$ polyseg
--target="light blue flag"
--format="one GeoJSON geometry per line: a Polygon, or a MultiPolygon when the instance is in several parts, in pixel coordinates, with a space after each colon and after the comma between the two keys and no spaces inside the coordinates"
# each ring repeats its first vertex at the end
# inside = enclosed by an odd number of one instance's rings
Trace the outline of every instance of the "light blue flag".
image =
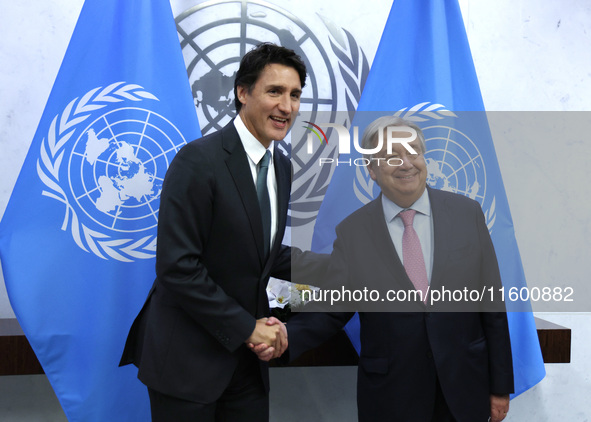
{"type": "MultiPolygon", "coordinates": [[[[421,125],[427,140],[426,160],[429,172],[428,183],[433,187],[462,193],[480,202],[494,243],[505,288],[522,287],[526,285],[510,212],[487,120],[459,6],[456,0],[395,0],[392,7],[352,125],[358,127],[361,134],[368,117],[367,111],[378,111],[380,115],[395,114],[421,125]]],[[[380,190],[358,166],[337,166],[318,215],[311,248],[319,252],[331,252],[335,235],[335,226],[352,212],[375,197],[380,190]]],[[[532,312],[510,312],[508,316],[513,354],[516,396],[537,383],[546,375],[532,312]]],[[[360,350],[358,335],[358,320],[354,320],[346,327],[355,347],[360,350]]],[[[531,310],[528,301],[508,310],[531,310]]],[[[359,153],[352,153],[350,158],[359,158],[359,153]]],[[[343,161],[350,157],[340,156],[343,161]]]]}
{"type": "Polygon", "coordinates": [[[156,234],[160,193],[164,175],[175,153],[187,142],[201,136],[169,0],[86,0],[33,141],[0,225],[0,257],[11,305],[53,387],[69,421],[150,421],[149,404],[146,388],[137,379],[137,368],[118,366],[128,330],[144,301],[154,278],[156,234]]]}

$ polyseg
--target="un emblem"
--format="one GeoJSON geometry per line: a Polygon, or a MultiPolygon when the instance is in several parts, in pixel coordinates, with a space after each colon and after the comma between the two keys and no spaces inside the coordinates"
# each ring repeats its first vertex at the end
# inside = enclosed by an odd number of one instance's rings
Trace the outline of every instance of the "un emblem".
{"type": "MultiPolygon", "coordinates": [[[[287,10],[265,1],[253,0],[213,0],[198,4],[182,12],[175,18],[202,133],[207,134],[220,129],[235,117],[233,82],[242,56],[259,42],[269,41],[294,50],[306,63],[308,68],[308,79],[302,93],[300,112],[307,112],[308,120],[315,121],[320,113],[331,113],[334,119],[338,110],[347,110],[349,120],[354,113],[369,71],[369,66],[365,54],[352,35],[344,29],[340,29],[327,18],[320,15],[306,16],[305,22],[287,10]]],[[[334,157],[339,153],[335,147],[320,149],[314,160],[309,160],[305,150],[300,148],[306,144],[293,138],[292,131],[286,139],[278,142],[282,151],[291,158],[293,169],[293,180],[288,223],[293,227],[305,225],[314,221],[328,185],[330,171],[320,172],[314,164],[319,156],[334,157]]]]}
{"type": "Polygon", "coordinates": [[[253,0],[220,0],[199,4],[176,16],[177,30],[181,38],[181,44],[194,97],[202,132],[206,134],[220,129],[235,116],[233,85],[235,74],[242,56],[258,43],[265,41],[271,41],[295,51],[307,63],[314,63],[314,67],[309,69],[308,82],[302,94],[302,111],[337,110],[337,96],[336,79],[327,54],[321,43],[311,30],[297,17],[285,10],[266,2],[253,0]],[[225,35],[220,39],[220,32],[225,35]]]}
{"type": "Polygon", "coordinates": [[[427,147],[425,157],[428,173],[427,182],[432,188],[461,194],[477,200],[482,204],[486,195],[486,171],[484,162],[478,149],[471,139],[457,129],[445,126],[431,126],[423,129],[427,147]]]}
{"type": "Polygon", "coordinates": [[[107,229],[119,232],[140,232],[156,227],[157,223],[158,203],[162,182],[167,169],[175,153],[185,142],[174,126],[165,118],[148,110],[137,108],[120,108],[103,114],[90,124],[76,141],[69,159],[69,179],[72,196],[82,211],[96,223],[107,229]]]}
{"type": "Polygon", "coordinates": [[[37,169],[40,178],[46,187],[42,194],[55,199],[66,205],[62,230],[70,230],[74,240],[79,247],[104,259],[110,258],[126,262],[155,257],[155,252],[159,202],[162,183],[167,169],[174,155],[187,142],[179,131],[168,119],[151,110],[138,107],[112,107],[119,102],[130,101],[159,100],[140,86],[120,82],[104,88],[97,88],[72,101],[61,114],[54,118],[47,137],[42,140],[37,169]]]}
{"type": "MultiPolygon", "coordinates": [[[[496,216],[496,198],[487,193],[487,173],[484,160],[477,146],[466,134],[451,126],[441,125],[424,126],[422,130],[425,137],[427,151],[425,157],[428,172],[427,184],[433,188],[463,195],[479,202],[483,210],[489,231],[492,231],[496,216]]],[[[416,123],[421,123],[449,118],[459,118],[456,114],[449,110],[445,109],[443,105],[426,102],[397,111],[394,115],[416,123]]],[[[374,196],[374,183],[365,167],[357,167],[353,188],[357,198],[364,204],[372,200],[374,196]]]]}

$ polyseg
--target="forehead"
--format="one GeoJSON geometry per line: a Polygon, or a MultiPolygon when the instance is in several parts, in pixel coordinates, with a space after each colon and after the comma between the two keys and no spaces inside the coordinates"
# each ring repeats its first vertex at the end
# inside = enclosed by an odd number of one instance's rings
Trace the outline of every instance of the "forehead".
{"type": "Polygon", "coordinates": [[[283,86],[292,89],[302,89],[298,72],[292,67],[276,63],[272,63],[265,66],[261,72],[255,84],[259,84],[260,83],[266,86],[271,85],[283,86]]]}
{"type": "MultiPolygon", "coordinates": [[[[395,142],[391,144],[391,150],[392,154],[396,154],[400,155],[404,152],[408,152],[403,144],[395,142]]],[[[418,137],[411,142],[407,143],[416,151],[420,153],[424,153],[421,142],[418,137]]],[[[385,155],[388,153],[388,144],[385,132],[384,135],[382,148],[378,154],[385,155]]],[[[392,137],[395,138],[405,138],[404,134],[394,133],[392,137]]],[[[377,145],[378,139],[376,135],[374,146],[377,145]]]]}

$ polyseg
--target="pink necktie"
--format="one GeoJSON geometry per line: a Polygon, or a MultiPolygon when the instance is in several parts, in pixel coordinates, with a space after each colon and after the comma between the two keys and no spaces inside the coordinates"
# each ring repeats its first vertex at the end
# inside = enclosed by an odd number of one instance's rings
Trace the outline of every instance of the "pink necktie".
{"type": "Polygon", "coordinates": [[[428,281],[425,263],[421,247],[420,241],[416,232],[413,227],[413,222],[416,212],[415,210],[406,210],[399,213],[404,225],[403,240],[402,238],[403,260],[404,266],[408,276],[417,290],[421,291],[424,303],[427,299],[426,295],[428,288],[428,281]]]}

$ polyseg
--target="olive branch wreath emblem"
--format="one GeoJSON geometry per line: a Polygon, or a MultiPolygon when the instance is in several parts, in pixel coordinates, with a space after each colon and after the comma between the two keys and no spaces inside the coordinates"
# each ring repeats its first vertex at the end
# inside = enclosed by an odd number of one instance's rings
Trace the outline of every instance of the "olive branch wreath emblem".
{"type": "Polygon", "coordinates": [[[153,100],[159,101],[157,97],[147,91],[140,85],[123,82],[117,82],[105,87],[98,87],[91,90],[82,96],[71,101],[64,109],[62,113],[55,116],[51,122],[47,136],[42,139],[40,153],[40,157],[37,161],[37,174],[48,190],[42,190],[42,195],[55,199],[65,205],[65,214],[61,228],[64,232],[69,228],[73,239],[78,246],[85,251],[93,253],[98,257],[104,259],[110,258],[124,262],[132,262],[139,259],[147,259],[155,257],[156,243],[156,235],[148,235],[138,240],[112,237],[107,234],[99,232],[88,227],[80,221],[61,184],[60,171],[67,145],[79,125],[84,122],[96,111],[111,105],[128,100],[133,101],[153,100]]]}
{"type": "MultiPolygon", "coordinates": [[[[369,64],[365,54],[351,33],[343,28],[339,28],[328,19],[318,14],[329,32],[329,40],[330,46],[338,62],[339,71],[345,86],[345,100],[348,113],[348,121],[352,120],[369,73],[369,64]]],[[[301,168],[295,176],[304,178],[300,186],[292,192],[291,201],[291,209],[300,213],[291,217],[291,226],[298,226],[303,225],[315,220],[329,183],[333,169],[329,166],[324,166],[318,173],[316,163],[321,151],[319,150],[312,158],[305,161],[301,160],[301,168]]],[[[338,154],[336,145],[328,153],[328,157],[334,157],[338,154]]],[[[347,124],[347,118],[343,123],[347,124]]]]}

